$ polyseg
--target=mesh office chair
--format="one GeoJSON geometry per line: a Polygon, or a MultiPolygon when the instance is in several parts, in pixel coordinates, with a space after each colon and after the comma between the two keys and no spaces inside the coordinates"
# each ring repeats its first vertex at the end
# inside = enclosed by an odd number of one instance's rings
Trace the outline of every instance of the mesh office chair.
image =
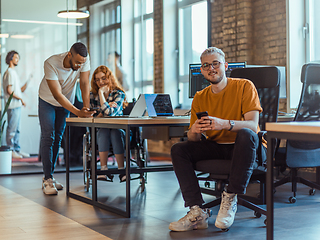
{"type": "MultiPolygon", "coordinates": [[[[280,71],[275,67],[258,67],[256,68],[242,68],[232,70],[230,77],[237,78],[245,78],[251,80],[254,84],[258,92],[263,111],[259,117],[259,125],[261,130],[265,130],[265,122],[276,122],[277,118],[279,101],[279,93],[280,71]]],[[[229,174],[231,167],[231,161],[221,160],[207,160],[203,161],[199,161],[196,165],[196,170],[202,173],[208,173],[209,177],[199,177],[199,180],[206,180],[205,187],[201,189],[204,194],[205,193],[219,197],[219,198],[211,202],[205,204],[204,207],[210,208],[220,204],[221,202],[221,193],[224,189],[224,187],[228,182],[229,174]],[[210,185],[208,181],[215,181],[215,186],[214,190],[210,188],[210,185]]],[[[238,204],[246,207],[255,211],[255,216],[260,218],[262,214],[266,215],[266,211],[255,204],[265,204],[265,165],[262,161],[262,155],[261,151],[262,137],[265,132],[261,131],[259,135],[260,142],[258,151],[259,167],[255,169],[251,177],[251,181],[260,181],[260,192],[258,198],[246,196],[242,195],[238,197],[238,204]]]]}
{"type": "MultiPolygon", "coordinates": [[[[290,169],[290,175],[274,183],[275,188],[288,182],[292,182],[292,189],[293,195],[289,199],[289,203],[295,203],[296,199],[297,183],[302,183],[312,188],[309,191],[310,196],[315,194],[315,188],[320,190],[320,185],[297,176],[298,174],[298,168],[316,167],[320,167],[320,143],[318,142],[298,141],[288,140],[286,144],[286,148],[281,148],[276,152],[275,159],[275,166],[283,165],[282,169],[285,170],[288,166],[290,169]]],[[[306,64],[302,67],[301,78],[301,82],[303,83],[300,100],[296,114],[293,121],[320,121],[320,98],[319,94],[320,88],[320,64],[306,64]]]]}

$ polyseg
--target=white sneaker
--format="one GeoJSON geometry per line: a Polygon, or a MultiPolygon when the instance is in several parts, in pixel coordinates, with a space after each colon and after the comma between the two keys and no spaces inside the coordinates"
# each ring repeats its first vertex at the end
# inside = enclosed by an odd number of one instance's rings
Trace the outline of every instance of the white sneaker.
{"type": "Polygon", "coordinates": [[[20,155],[24,158],[29,158],[30,156],[30,154],[20,151],[19,150],[19,155],[20,155]]]}
{"type": "Polygon", "coordinates": [[[227,229],[233,224],[236,211],[237,211],[237,195],[232,193],[228,193],[224,191],[222,194],[222,198],[219,212],[216,219],[215,226],[223,230],[227,229]]]}
{"type": "Polygon", "coordinates": [[[12,151],[12,158],[21,159],[22,157],[20,154],[15,151],[12,151]]]}
{"type": "Polygon", "coordinates": [[[52,178],[53,183],[54,183],[57,190],[62,190],[63,189],[63,185],[60,183],[54,178],[52,178]]]}
{"type": "Polygon", "coordinates": [[[44,194],[49,195],[54,195],[58,194],[58,192],[52,179],[53,178],[50,178],[46,180],[45,181],[43,177],[43,180],[42,187],[44,194]]]}
{"type": "Polygon", "coordinates": [[[175,231],[187,231],[197,229],[204,229],[208,228],[208,219],[210,215],[210,210],[208,209],[201,209],[199,206],[195,205],[196,206],[192,206],[186,216],[185,216],[176,222],[174,222],[170,223],[169,228],[170,230],[175,231]]]}

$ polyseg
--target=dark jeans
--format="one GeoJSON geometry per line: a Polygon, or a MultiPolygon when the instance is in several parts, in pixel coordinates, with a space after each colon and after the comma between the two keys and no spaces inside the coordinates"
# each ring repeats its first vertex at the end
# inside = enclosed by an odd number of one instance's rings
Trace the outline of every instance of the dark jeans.
{"type": "Polygon", "coordinates": [[[44,178],[46,179],[51,178],[54,171],[56,162],[58,157],[59,149],[61,144],[62,136],[64,132],[66,124],[66,119],[69,115],[69,111],[62,107],[56,107],[50,104],[39,98],[39,118],[41,131],[40,153],[43,166],[44,178]]]}
{"type": "Polygon", "coordinates": [[[172,161],[175,173],[177,177],[185,203],[185,207],[197,205],[201,206],[204,203],[197,178],[195,172],[195,168],[196,162],[203,160],[216,159],[232,161],[229,178],[228,192],[240,194],[244,194],[245,192],[254,168],[257,166],[257,155],[256,153],[259,143],[258,135],[250,129],[241,129],[238,133],[234,144],[219,144],[213,141],[207,140],[195,142],[191,141],[181,142],[172,146],[171,153],[172,161]]]}

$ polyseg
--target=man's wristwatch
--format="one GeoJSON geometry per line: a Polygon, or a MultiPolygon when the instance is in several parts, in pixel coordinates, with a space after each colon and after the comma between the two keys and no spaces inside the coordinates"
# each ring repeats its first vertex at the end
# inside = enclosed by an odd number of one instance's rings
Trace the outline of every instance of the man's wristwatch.
{"type": "Polygon", "coordinates": [[[229,120],[230,128],[229,127],[228,131],[231,131],[233,128],[235,124],[233,120],[229,120]]]}

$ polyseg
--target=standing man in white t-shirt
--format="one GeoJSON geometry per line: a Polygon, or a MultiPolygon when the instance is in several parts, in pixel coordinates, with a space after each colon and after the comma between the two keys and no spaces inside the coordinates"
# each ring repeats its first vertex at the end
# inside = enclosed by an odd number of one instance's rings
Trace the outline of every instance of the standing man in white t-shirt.
{"type": "Polygon", "coordinates": [[[63,190],[63,185],[53,178],[53,174],[66,124],[66,119],[72,111],[77,117],[91,117],[95,112],[89,110],[89,95],[90,87],[89,82],[90,62],[86,46],[79,42],[73,44],[69,51],[64,53],[51,56],[44,63],[44,76],[39,88],[39,116],[41,131],[41,148],[40,152],[43,165],[43,169],[44,175],[42,187],[44,193],[50,195],[57,194],[59,190],[63,190]],[[73,105],[75,94],[75,85],[78,78],[80,78],[80,88],[82,93],[83,103],[83,108],[80,110],[73,105]]]}
{"type": "Polygon", "coordinates": [[[21,87],[20,79],[15,69],[18,64],[20,58],[19,53],[13,50],[8,53],[6,57],[6,62],[9,66],[4,74],[3,79],[3,88],[6,101],[13,92],[13,97],[9,106],[7,113],[8,122],[6,134],[6,142],[7,146],[9,146],[12,151],[12,157],[17,158],[30,157],[30,155],[21,151],[20,150],[20,145],[19,141],[20,137],[20,126],[21,110],[21,106],[25,106],[25,103],[22,98],[22,92],[24,92],[27,86],[27,82],[21,87]]]}

